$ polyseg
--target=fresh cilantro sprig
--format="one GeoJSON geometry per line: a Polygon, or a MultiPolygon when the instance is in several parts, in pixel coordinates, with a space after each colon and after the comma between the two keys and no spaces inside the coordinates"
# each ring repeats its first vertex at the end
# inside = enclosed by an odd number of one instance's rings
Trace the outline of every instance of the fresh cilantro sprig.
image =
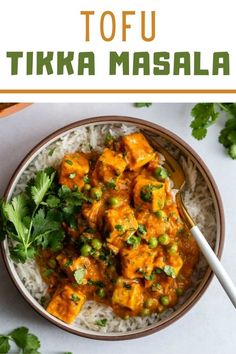
{"type": "Polygon", "coordinates": [[[61,225],[65,224],[73,229],[77,229],[77,224],[76,215],[80,212],[83,202],[92,203],[91,199],[75,187],[74,191],[64,185],[61,186],[58,184],[56,171],[52,168],[48,168],[43,171],[39,171],[36,175],[35,179],[30,180],[24,192],[13,198],[11,202],[6,202],[0,199],[0,241],[6,235],[13,241],[10,247],[10,252],[11,256],[14,261],[23,263],[35,256],[38,248],[49,249],[55,252],[59,251],[63,246],[63,241],[65,237],[65,232],[61,225]]]}
{"type": "Polygon", "coordinates": [[[196,139],[201,140],[207,135],[207,129],[213,124],[214,124],[219,116],[219,112],[217,109],[217,104],[213,103],[197,103],[193,108],[191,113],[194,118],[191,123],[192,133],[192,134],[196,139]]]}
{"type": "MultiPolygon", "coordinates": [[[[41,345],[39,338],[35,335],[29,332],[29,329],[25,327],[19,327],[14,330],[8,334],[6,335],[0,334],[0,352],[1,354],[5,354],[10,353],[11,347],[11,343],[13,343],[17,346],[19,350],[18,354],[39,354],[41,353],[37,350],[40,349],[41,345]]],[[[66,352],[63,354],[74,354],[71,352],[66,352]]]]}
{"type": "Polygon", "coordinates": [[[11,342],[14,342],[19,349],[20,349],[19,353],[24,354],[39,354],[41,353],[37,350],[40,349],[40,342],[37,336],[29,332],[29,329],[25,327],[20,327],[6,335],[4,335],[0,334],[0,353],[3,354],[8,354],[11,349],[11,342]]]}
{"type": "Polygon", "coordinates": [[[49,246],[54,250],[58,249],[57,241],[62,239],[64,237],[64,233],[58,220],[54,220],[54,216],[45,206],[45,200],[49,191],[52,186],[55,175],[55,171],[49,170],[51,171],[39,171],[36,175],[35,179],[30,181],[25,192],[20,194],[13,198],[11,202],[6,202],[2,200],[0,205],[1,211],[1,228],[0,232],[2,240],[5,234],[13,241],[12,245],[10,247],[10,252],[11,256],[14,261],[23,263],[35,256],[38,246],[45,248],[49,246]]]}
{"type": "Polygon", "coordinates": [[[236,159],[236,103],[197,103],[193,108],[191,113],[194,119],[191,121],[192,134],[196,139],[201,140],[206,137],[208,128],[218,120],[224,116],[226,117],[225,127],[221,130],[219,138],[219,142],[227,149],[229,155],[232,159],[236,159]],[[224,115],[221,113],[224,112],[224,115]]]}

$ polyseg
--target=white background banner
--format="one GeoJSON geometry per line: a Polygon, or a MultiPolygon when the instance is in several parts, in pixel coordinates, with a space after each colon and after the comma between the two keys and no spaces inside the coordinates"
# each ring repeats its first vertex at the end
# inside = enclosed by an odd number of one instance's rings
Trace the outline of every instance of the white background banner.
{"type": "MultiPolygon", "coordinates": [[[[182,0],[134,0],[130,1],[124,0],[39,0],[9,0],[0,2],[0,31],[1,35],[0,48],[0,93],[9,90],[39,90],[92,90],[96,90],[126,90],[151,90],[146,92],[151,94],[159,90],[232,90],[236,90],[236,47],[234,38],[235,28],[235,0],[200,0],[196,1],[182,0]],[[125,51],[129,52],[129,75],[122,75],[121,67],[117,66],[117,75],[109,76],[109,54],[112,50],[119,54],[125,51]],[[106,11],[110,11],[114,14],[116,29],[113,41],[103,41],[100,31],[101,14],[106,11]],[[153,52],[168,52],[170,56],[169,63],[170,71],[169,75],[153,75],[153,52]],[[230,75],[223,75],[223,70],[219,70],[219,75],[212,75],[213,59],[213,52],[228,52],[230,59],[230,75]],[[95,75],[89,75],[86,69],[83,75],[78,75],[78,55],[82,52],[94,52],[95,58],[95,75]],[[74,59],[72,63],[74,74],[68,75],[66,69],[63,75],[57,75],[57,51],[68,52],[74,52],[74,59]],[[145,76],[141,69],[138,75],[133,75],[133,56],[134,52],[147,52],[150,60],[150,73],[145,76]],[[36,53],[40,51],[45,53],[49,51],[54,53],[52,63],[53,73],[49,76],[45,69],[42,75],[36,75],[37,66],[36,53]],[[178,75],[173,75],[174,65],[173,59],[175,52],[190,52],[190,75],[185,75],[182,69],[178,75]],[[141,11],[146,11],[146,32],[149,36],[151,29],[151,11],[155,11],[156,17],[155,39],[149,42],[143,41],[141,37],[141,11]],[[11,75],[11,61],[5,54],[11,51],[20,51],[24,52],[18,63],[18,75],[11,75]],[[209,70],[209,75],[194,76],[194,52],[201,52],[201,68],[209,70]],[[127,30],[127,40],[122,42],[122,11],[135,11],[135,15],[127,16],[127,23],[131,25],[127,30]],[[90,17],[90,41],[85,42],[85,16],[80,12],[90,10],[96,13],[90,17]],[[27,59],[26,52],[33,52],[32,74],[27,75],[27,59]]],[[[109,37],[111,30],[111,17],[107,15],[104,21],[104,33],[109,37]]],[[[86,96],[82,95],[82,101],[86,96]]]]}

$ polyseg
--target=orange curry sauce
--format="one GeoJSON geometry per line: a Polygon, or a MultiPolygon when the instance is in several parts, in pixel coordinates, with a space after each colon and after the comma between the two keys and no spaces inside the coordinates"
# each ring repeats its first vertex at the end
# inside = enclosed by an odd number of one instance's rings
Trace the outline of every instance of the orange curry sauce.
{"type": "Polygon", "coordinates": [[[159,313],[176,304],[179,298],[190,284],[190,278],[199,256],[198,247],[181,219],[175,202],[171,194],[170,181],[165,170],[161,167],[158,153],[154,151],[141,133],[134,133],[117,139],[107,139],[107,146],[101,154],[94,152],[87,154],[78,152],[65,155],[58,171],[59,183],[72,189],[77,188],[91,199],[83,203],[80,214],[76,215],[77,224],[73,229],[65,224],[63,226],[67,234],[67,241],[62,251],[55,254],[48,251],[42,251],[38,259],[43,279],[49,286],[50,303],[46,306],[48,312],[67,323],[72,323],[81,310],[86,300],[92,300],[109,305],[117,315],[123,318],[140,315],[147,316],[153,313],[159,313]]]}

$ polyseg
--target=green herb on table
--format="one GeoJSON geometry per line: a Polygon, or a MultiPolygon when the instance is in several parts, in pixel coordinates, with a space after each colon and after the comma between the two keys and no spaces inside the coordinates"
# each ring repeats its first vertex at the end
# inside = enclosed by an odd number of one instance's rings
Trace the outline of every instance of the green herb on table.
{"type": "Polygon", "coordinates": [[[221,130],[219,138],[219,142],[227,149],[229,155],[232,159],[236,159],[236,103],[198,103],[193,107],[192,111],[193,121],[191,122],[192,134],[196,139],[201,140],[207,135],[208,128],[213,124],[220,118],[226,117],[225,127],[221,130]]]}
{"type": "Polygon", "coordinates": [[[152,105],[152,103],[149,103],[139,102],[134,104],[135,106],[135,107],[139,108],[148,107],[152,105]]]}
{"type": "Polygon", "coordinates": [[[1,335],[0,333],[0,353],[2,354],[6,354],[10,352],[11,348],[10,342],[14,342],[19,349],[21,354],[39,354],[41,353],[37,350],[40,349],[40,342],[38,338],[34,334],[30,333],[29,332],[28,328],[24,327],[19,327],[7,335],[1,335]]]}

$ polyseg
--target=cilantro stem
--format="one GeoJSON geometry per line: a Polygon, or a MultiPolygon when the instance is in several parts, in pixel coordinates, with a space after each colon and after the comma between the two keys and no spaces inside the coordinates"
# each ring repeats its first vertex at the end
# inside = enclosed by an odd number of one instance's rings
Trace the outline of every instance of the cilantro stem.
{"type": "Polygon", "coordinates": [[[224,111],[228,113],[229,111],[230,110],[221,103],[216,103],[216,105],[217,105],[224,111]]]}
{"type": "Polygon", "coordinates": [[[44,233],[40,233],[40,235],[39,235],[32,240],[32,241],[28,243],[28,247],[33,243],[38,240],[38,239],[43,237],[51,233],[51,230],[47,230],[49,231],[45,231],[44,233]]]}
{"type": "Polygon", "coordinates": [[[38,208],[38,207],[37,205],[33,212],[31,218],[31,220],[27,236],[27,245],[26,249],[29,247],[32,242],[29,242],[32,230],[33,224],[33,219],[38,208]]]}

